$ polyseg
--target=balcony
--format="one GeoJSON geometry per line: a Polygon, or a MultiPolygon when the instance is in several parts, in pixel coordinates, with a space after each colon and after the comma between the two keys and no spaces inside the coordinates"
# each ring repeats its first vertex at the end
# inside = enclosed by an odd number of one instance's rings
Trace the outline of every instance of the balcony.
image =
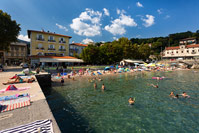
{"type": "Polygon", "coordinates": [[[191,52],[191,54],[196,54],[196,52],[191,52]]]}
{"type": "Polygon", "coordinates": [[[43,41],[45,41],[45,39],[41,38],[36,38],[36,40],[43,41]]]}
{"type": "Polygon", "coordinates": [[[57,42],[54,40],[48,40],[48,42],[57,42]]]}
{"type": "Polygon", "coordinates": [[[66,49],[59,49],[59,51],[66,51],[66,49]]]}
{"type": "Polygon", "coordinates": [[[48,50],[53,50],[54,52],[55,48],[48,48],[48,50]]]}
{"type": "Polygon", "coordinates": [[[66,41],[59,41],[59,43],[66,43],[66,41]]]}
{"type": "Polygon", "coordinates": [[[37,47],[35,48],[39,50],[44,50],[44,48],[42,46],[41,48],[37,47]]]}

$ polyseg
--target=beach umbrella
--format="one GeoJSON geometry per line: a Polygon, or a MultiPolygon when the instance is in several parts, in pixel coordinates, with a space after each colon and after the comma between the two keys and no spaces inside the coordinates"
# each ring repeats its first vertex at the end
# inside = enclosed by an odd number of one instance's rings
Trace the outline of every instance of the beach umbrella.
{"type": "Polygon", "coordinates": [[[110,70],[110,67],[105,67],[104,71],[105,70],[110,70]]]}

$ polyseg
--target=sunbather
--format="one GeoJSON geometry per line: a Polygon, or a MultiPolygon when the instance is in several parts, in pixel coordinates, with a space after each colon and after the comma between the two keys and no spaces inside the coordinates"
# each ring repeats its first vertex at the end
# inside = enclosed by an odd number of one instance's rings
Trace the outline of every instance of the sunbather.
{"type": "Polygon", "coordinates": [[[30,78],[23,79],[18,76],[14,81],[9,81],[5,83],[2,84],[4,85],[18,83],[26,83],[24,82],[29,83],[31,83],[36,80],[34,79],[36,78],[32,77],[29,79],[30,78]]]}

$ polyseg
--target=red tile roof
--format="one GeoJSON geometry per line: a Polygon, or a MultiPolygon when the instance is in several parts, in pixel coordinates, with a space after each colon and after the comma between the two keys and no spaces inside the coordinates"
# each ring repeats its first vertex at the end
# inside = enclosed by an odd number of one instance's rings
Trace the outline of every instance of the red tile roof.
{"type": "Polygon", "coordinates": [[[169,50],[173,50],[181,48],[178,46],[174,47],[167,47],[164,49],[169,50]]]}
{"type": "Polygon", "coordinates": [[[58,59],[56,58],[67,59],[77,59],[77,58],[70,56],[41,56],[33,55],[29,57],[43,58],[51,58],[58,59]]]}
{"type": "MultiPolygon", "coordinates": [[[[186,45],[186,48],[194,48],[199,47],[199,44],[194,44],[190,45],[186,45]]],[[[175,50],[181,48],[178,46],[174,47],[167,47],[164,49],[169,50],[175,50]]]]}
{"type": "Polygon", "coordinates": [[[77,43],[73,43],[70,45],[74,45],[87,47],[88,45],[77,43]]]}
{"type": "Polygon", "coordinates": [[[187,45],[186,47],[188,48],[192,48],[199,47],[199,44],[195,44],[193,45],[187,45]]]}
{"type": "Polygon", "coordinates": [[[53,35],[56,35],[64,37],[73,38],[70,36],[68,36],[54,33],[42,31],[30,30],[28,30],[28,36],[30,39],[30,33],[33,32],[41,33],[53,35]]]}

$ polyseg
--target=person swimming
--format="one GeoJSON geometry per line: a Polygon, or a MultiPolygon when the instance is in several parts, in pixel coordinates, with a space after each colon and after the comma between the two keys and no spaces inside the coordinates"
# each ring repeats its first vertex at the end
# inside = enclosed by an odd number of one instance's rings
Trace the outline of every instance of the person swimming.
{"type": "Polygon", "coordinates": [[[94,89],[98,88],[97,87],[97,84],[95,82],[94,84],[94,89]]]}
{"type": "Polygon", "coordinates": [[[64,83],[64,79],[62,78],[61,78],[61,83],[62,87],[64,83]]]}
{"type": "Polygon", "coordinates": [[[134,105],[135,101],[131,96],[128,100],[128,101],[130,105],[134,105]]]}
{"type": "Polygon", "coordinates": [[[179,94],[185,98],[189,98],[190,96],[185,93],[187,92],[183,92],[183,94],[179,94]]]}
{"type": "Polygon", "coordinates": [[[174,92],[172,91],[169,96],[171,97],[175,97],[174,92]]]}
{"type": "Polygon", "coordinates": [[[101,89],[104,90],[105,90],[105,85],[103,83],[101,89]]]}
{"type": "Polygon", "coordinates": [[[152,86],[156,88],[158,88],[158,85],[150,84],[152,86]]]}

